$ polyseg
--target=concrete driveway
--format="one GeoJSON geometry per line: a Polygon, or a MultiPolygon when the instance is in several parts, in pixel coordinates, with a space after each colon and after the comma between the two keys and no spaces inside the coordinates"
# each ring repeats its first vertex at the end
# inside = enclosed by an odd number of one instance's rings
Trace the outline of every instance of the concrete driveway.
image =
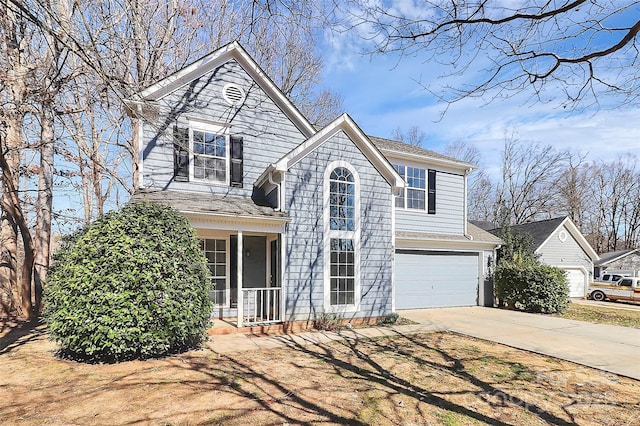
{"type": "Polygon", "coordinates": [[[640,380],[640,329],[607,325],[601,325],[540,315],[483,307],[462,307],[398,311],[401,316],[443,331],[451,331],[570,361],[587,366],[640,380]]]}

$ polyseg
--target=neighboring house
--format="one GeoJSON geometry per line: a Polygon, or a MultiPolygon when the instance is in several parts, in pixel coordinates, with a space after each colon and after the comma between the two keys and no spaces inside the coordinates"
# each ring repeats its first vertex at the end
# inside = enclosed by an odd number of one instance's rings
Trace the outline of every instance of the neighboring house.
{"type": "MultiPolygon", "coordinates": [[[[566,271],[569,285],[569,297],[585,297],[589,282],[593,279],[593,264],[599,257],[569,217],[561,217],[553,219],[534,222],[511,226],[512,233],[527,234],[531,237],[532,247],[542,263],[560,268],[566,271]]],[[[496,235],[500,234],[499,228],[488,231],[496,235]]]]}
{"type": "Polygon", "coordinates": [[[594,277],[600,277],[604,271],[610,272],[621,271],[629,272],[633,275],[637,275],[640,270],[640,249],[626,249],[628,250],[623,250],[605,253],[600,255],[600,259],[594,263],[594,277]]]}
{"type": "Polygon", "coordinates": [[[238,326],[278,322],[311,321],[321,314],[337,314],[347,318],[373,318],[388,315],[397,309],[437,306],[461,306],[493,303],[493,296],[485,291],[484,281],[500,240],[466,222],[466,182],[473,165],[418,148],[392,141],[368,137],[346,113],[319,130],[310,124],[241,47],[233,42],[140,92],[127,105],[141,119],[139,164],[141,175],[140,185],[132,199],[168,204],[184,213],[200,236],[216,288],[212,295],[217,305],[214,316],[236,319],[238,326]]]}

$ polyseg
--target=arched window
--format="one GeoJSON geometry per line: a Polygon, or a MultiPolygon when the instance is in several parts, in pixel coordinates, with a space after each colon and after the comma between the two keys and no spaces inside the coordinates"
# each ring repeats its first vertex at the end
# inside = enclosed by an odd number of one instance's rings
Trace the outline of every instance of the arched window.
{"type": "Polygon", "coordinates": [[[360,288],[359,281],[359,246],[360,242],[359,215],[359,179],[353,168],[347,163],[341,161],[330,164],[325,174],[325,307],[328,311],[335,312],[353,311],[358,309],[360,288]]]}
{"type": "Polygon", "coordinates": [[[338,167],[333,170],[330,175],[329,190],[330,226],[330,230],[349,231],[355,231],[355,186],[353,174],[346,167],[338,167]]]}

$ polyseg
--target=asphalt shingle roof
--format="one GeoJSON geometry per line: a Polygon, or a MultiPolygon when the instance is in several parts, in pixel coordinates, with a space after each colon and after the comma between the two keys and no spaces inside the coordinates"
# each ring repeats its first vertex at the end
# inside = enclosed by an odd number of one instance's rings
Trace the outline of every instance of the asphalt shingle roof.
{"type": "Polygon", "coordinates": [[[133,202],[145,200],[175,208],[179,211],[224,216],[231,216],[249,218],[253,218],[288,219],[287,215],[270,207],[258,205],[250,198],[236,196],[213,194],[190,192],[183,192],[168,190],[139,190],[130,198],[133,202]]]}
{"type": "Polygon", "coordinates": [[[423,156],[425,157],[453,162],[461,165],[474,166],[469,163],[429,150],[409,144],[397,141],[373,136],[369,136],[369,138],[378,149],[382,151],[391,151],[399,153],[405,153],[423,156]]]}
{"type": "MultiPolygon", "coordinates": [[[[529,234],[532,239],[532,246],[534,250],[539,248],[544,242],[560,225],[565,219],[565,217],[560,217],[552,219],[533,222],[517,225],[512,225],[511,227],[512,233],[529,234]]],[[[500,235],[500,228],[496,228],[488,231],[494,235],[500,235]]]]}

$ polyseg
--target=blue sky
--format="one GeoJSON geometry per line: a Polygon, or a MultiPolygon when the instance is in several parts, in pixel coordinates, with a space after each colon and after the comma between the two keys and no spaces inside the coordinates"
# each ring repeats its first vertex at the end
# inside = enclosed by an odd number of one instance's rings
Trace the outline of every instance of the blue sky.
{"type": "MultiPolygon", "coordinates": [[[[515,135],[519,141],[534,141],[560,149],[567,148],[591,161],[610,161],[621,155],[638,152],[640,145],[640,109],[632,106],[595,109],[564,109],[556,102],[539,103],[530,101],[531,91],[503,100],[495,100],[487,104],[483,99],[466,99],[451,105],[443,118],[442,113],[446,106],[427,91],[423,85],[436,90],[443,85],[439,77],[446,71],[442,66],[429,63],[419,56],[399,58],[395,55],[366,56],[359,54],[363,46],[352,38],[326,39],[321,51],[325,59],[323,86],[342,95],[345,112],[349,113],[367,134],[389,138],[398,126],[405,130],[414,125],[420,127],[426,134],[424,148],[441,151],[447,143],[460,140],[475,144],[483,154],[482,167],[491,172],[499,168],[500,152],[506,138],[515,135]]],[[[607,99],[615,103],[617,99],[607,99]]]]}

